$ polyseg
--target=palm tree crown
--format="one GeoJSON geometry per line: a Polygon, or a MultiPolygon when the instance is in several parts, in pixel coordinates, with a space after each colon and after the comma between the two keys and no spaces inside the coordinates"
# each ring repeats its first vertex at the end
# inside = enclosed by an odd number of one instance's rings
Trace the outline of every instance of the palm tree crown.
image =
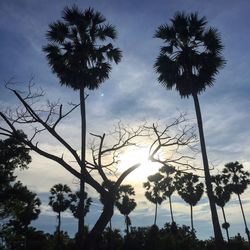
{"type": "Polygon", "coordinates": [[[175,168],[169,165],[165,165],[158,170],[165,175],[161,182],[162,186],[162,189],[165,196],[170,197],[171,197],[174,192],[176,188],[174,182],[174,178],[169,175],[171,175],[175,172],[175,168]]]}
{"type": "Polygon", "coordinates": [[[52,208],[54,212],[59,213],[63,212],[70,207],[70,199],[69,195],[71,194],[71,190],[67,185],[59,184],[55,184],[50,190],[51,195],[49,198],[49,204],[52,208]]]}
{"type": "Polygon", "coordinates": [[[135,195],[135,193],[134,188],[130,185],[121,185],[118,191],[117,199],[115,203],[116,207],[117,207],[121,214],[125,215],[125,216],[130,214],[135,208],[136,207],[136,203],[135,200],[130,197],[135,195]]]}
{"type": "Polygon", "coordinates": [[[199,178],[198,176],[191,173],[185,173],[177,172],[175,178],[176,178],[176,182],[175,182],[178,193],[183,199],[183,200],[189,204],[189,205],[194,206],[198,203],[202,196],[204,191],[204,184],[201,182],[199,182],[199,178]]]}
{"type": "Polygon", "coordinates": [[[148,181],[142,184],[147,191],[145,193],[146,198],[151,202],[155,204],[161,204],[163,201],[165,197],[164,198],[162,188],[162,184],[161,180],[163,179],[163,175],[159,174],[161,173],[156,173],[156,174],[148,176],[148,181]]]}
{"type": "Polygon", "coordinates": [[[236,161],[237,162],[231,162],[226,164],[224,169],[223,170],[224,175],[227,176],[228,180],[228,188],[234,193],[238,195],[241,195],[247,188],[250,183],[250,174],[248,171],[244,171],[244,169],[243,165],[236,161]]]}
{"type": "Polygon", "coordinates": [[[171,21],[171,25],[166,24],[159,26],[154,36],[164,40],[164,46],[161,47],[160,54],[157,59],[154,66],[158,75],[158,80],[168,89],[175,88],[180,93],[181,97],[187,97],[192,94],[198,94],[206,89],[206,87],[213,85],[214,78],[220,68],[224,67],[225,61],[221,54],[223,48],[218,31],[214,28],[204,29],[207,22],[205,17],[199,18],[197,13],[191,14],[186,14],[183,12],[177,12],[171,21]]]}
{"type": "Polygon", "coordinates": [[[227,184],[228,183],[228,179],[227,176],[218,174],[216,175],[211,177],[212,182],[214,189],[214,200],[217,205],[221,207],[224,207],[226,203],[230,200],[231,196],[231,192],[227,184]]]}
{"type": "Polygon", "coordinates": [[[76,90],[82,88],[95,89],[99,87],[102,82],[108,78],[111,68],[111,62],[119,63],[121,56],[121,52],[118,48],[114,48],[112,44],[105,42],[107,39],[114,40],[118,36],[114,26],[105,23],[106,19],[100,12],[96,12],[91,8],[81,12],[75,5],[71,8],[65,7],[62,15],[63,21],[58,21],[50,24],[50,28],[47,33],[47,37],[49,44],[43,48],[53,72],[59,77],[61,84],[69,86],[76,90]]]}
{"type": "Polygon", "coordinates": [[[69,193],[70,201],[70,205],[69,207],[72,213],[75,218],[80,218],[81,216],[85,217],[88,212],[89,212],[92,201],[92,198],[90,197],[88,197],[88,193],[86,192],[85,191],[83,195],[84,201],[84,205],[83,214],[81,214],[81,212],[79,208],[80,199],[81,195],[80,191],[77,191],[77,192],[70,194],[69,193]]]}

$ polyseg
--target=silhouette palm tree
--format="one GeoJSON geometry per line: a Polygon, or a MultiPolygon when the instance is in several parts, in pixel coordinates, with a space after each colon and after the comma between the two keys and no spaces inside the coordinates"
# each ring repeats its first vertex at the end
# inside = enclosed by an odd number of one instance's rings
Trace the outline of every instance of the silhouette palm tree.
{"type": "Polygon", "coordinates": [[[127,237],[129,234],[129,226],[131,226],[131,221],[129,217],[129,214],[135,209],[136,205],[137,205],[135,201],[131,196],[134,196],[135,194],[134,188],[130,185],[121,185],[118,191],[118,195],[115,205],[117,207],[121,214],[125,216],[126,231],[127,237]]]}
{"type": "Polygon", "coordinates": [[[48,203],[52,208],[54,212],[58,213],[58,222],[57,231],[58,235],[60,235],[61,229],[61,213],[65,211],[69,208],[71,200],[70,202],[70,198],[71,190],[67,185],[59,184],[55,184],[50,190],[51,196],[49,196],[49,203],[48,203]]]}
{"type": "Polygon", "coordinates": [[[237,195],[241,209],[242,214],[245,226],[245,231],[247,235],[249,244],[250,244],[250,235],[245,216],[241,199],[240,195],[244,193],[250,183],[250,174],[248,171],[244,171],[243,169],[243,165],[236,161],[237,162],[231,162],[226,164],[224,169],[223,170],[224,175],[228,178],[228,183],[227,183],[229,190],[237,195]]]}
{"type": "Polygon", "coordinates": [[[79,204],[81,195],[79,191],[76,192],[69,195],[70,199],[70,205],[69,207],[74,217],[79,219],[80,215],[81,216],[85,217],[86,215],[89,211],[90,206],[92,202],[92,200],[90,196],[89,198],[87,192],[84,192],[84,201],[85,201],[83,214],[82,215],[80,210],[79,212],[79,204]]]}
{"type": "Polygon", "coordinates": [[[161,181],[163,177],[164,176],[159,173],[156,173],[156,174],[148,176],[148,181],[142,184],[147,191],[145,192],[145,196],[148,200],[154,204],[155,204],[155,210],[154,225],[156,225],[157,215],[158,204],[160,205],[163,201],[165,197],[163,195],[162,189],[162,185],[161,181]]]}
{"type": "MultiPolygon", "coordinates": [[[[75,5],[71,8],[66,7],[62,14],[63,20],[50,24],[47,34],[48,44],[43,48],[53,72],[57,75],[62,85],[66,85],[80,92],[81,126],[82,129],[81,134],[81,171],[82,177],[80,181],[80,194],[79,213],[84,214],[84,195],[85,191],[84,178],[86,147],[86,128],[85,89],[93,90],[98,88],[105,80],[109,78],[109,74],[111,70],[111,62],[119,63],[121,56],[121,51],[113,46],[111,41],[116,39],[117,33],[114,26],[105,23],[106,19],[100,12],[96,12],[91,8],[84,11],[79,10],[75,5]]],[[[78,235],[82,235],[84,228],[84,216],[80,216],[78,222],[78,235]]],[[[78,246],[81,248],[81,238],[78,246]]]]}
{"type": "Polygon", "coordinates": [[[217,174],[217,175],[211,177],[214,193],[214,200],[216,204],[220,207],[221,207],[223,215],[224,222],[222,225],[222,226],[226,231],[228,242],[230,241],[229,232],[228,230],[230,226],[231,225],[227,222],[225,213],[224,208],[226,203],[230,200],[231,196],[231,192],[228,187],[227,182],[228,184],[228,179],[226,175],[221,175],[217,174]]]}
{"type": "Polygon", "coordinates": [[[172,206],[172,202],[171,198],[173,193],[174,193],[175,189],[174,178],[169,175],[173,174],[175,172],[175,168],[169,165],[164,165],[166,166],[161,167],[159,171],[165,175],[161,182],[163,194],[164,196],[168,197],[169,201],[170,210],[172,223],[174,223],[174,220],[172,206]]]}
{"type": "Polygon", "coordinates": [[[175,88],[183,98],[192,96],[194,102],[200,138],[201,149],[205,176],[205,180],[211,212],[216,244],[216,249],[224,249],[224,244],[219,222],[215,203],[213,199],[211,180],[206,150],[202,119],[198,97],[198,94],[206,90],[206,87],[212,87],[216,75],[220,69],[224,66],[225,62],[221,54],[223,48],[219,34],[216,29],[211,27],[206,29],[207,22],[205,17],[199,18],[197,13],[193,14],[188,14],[177,12],[171,20],[171,25],[166,24],[159,26],[154,37],[163,39],[164,45],[161,49],[160,54],[157,58],[154,66],[158,75],[158,80],[162,85],[168,89],[175,88]]]}
{"type": "Polygon", "coordinates": [[[191,228],[193,233],[194,233],[193,220],[193,207],[198,203],[202,196],[204,191],[204,187],[203,183],[199,182],[199,178],[198,176],[191,173],[182,173],[178,171],[175,176],[175,182],[176,188],[178,193],[184,201],[190,205],[191,217],[191,228]]]}

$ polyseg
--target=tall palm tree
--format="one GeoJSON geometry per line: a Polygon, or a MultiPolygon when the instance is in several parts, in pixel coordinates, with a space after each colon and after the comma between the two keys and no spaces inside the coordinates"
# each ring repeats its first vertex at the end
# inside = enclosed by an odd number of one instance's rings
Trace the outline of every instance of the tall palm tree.
{"type": "Polygon", "coordinates": [[[124,214],[126,227],[126,233],[128,237],[129,235],[129,226],[131,226],[131,221],[129,215],[135,208],[137,204],[133,198],[131,198],[131,196],[135,196],[135,192],[133,187],[130,185],[121,185],[118,192],[118,196],[115,205],[118,209],[123,216],[124,214]]]}
{"type": "Polygon", "coordinates": [[[174,192],[176,188],[174,182],[174,178],[170,176],[175,172],[175,168],[169,165],[166,165],[162,167],[158,170],[162,173],[165,174],[165,175],[161,182],[162,183],[162,187],[163,195],[167,197],[168,197],[169,201],[170,210],[172,223],[173,225],[174,221],[172,206],[172,198],[171,200],[172,195],[174,192]]]}
{"type": "Polygon", "coordinates": [[[228,179],[228,183],[227,183],[229,190],[237,195],[241,209],[242,214],[245,226],[245,231],[247,235],[249,244],[250,244],[250,235],[245,216],[241,199],[240,195],[244,193],[250,183],[250,173],[247,171],[242,170],[244,169],[243,165],[236,161],[237,162],[231,162],[226,164],[224,169],[223,170],[224,175],[226,175],[228,179]]]}
{"type": "Polygon", "coordinates": [[[51,196],[49,196],[49,203],[48,203],[52,208],[54,212],[58,213],[58,222],[57,231],[58,235],[60,235],[61,229],[61,213],[65,211],[69,208],[71,202],[70,199],[71,190],[69,186],[61,184],[55,184],[50,190],[51,196]]]}
{"type": "Polygon", "coordinates": [[[224,208],[227,202],[230,200],[231,196],[231,192],[228,187],[227,182],[228,184],[228,180],[227,176],[218,174],[214,176],[212,176],[212,185],[214,186],[213,191],[214,189],[214,200],[216,204],[220,207],[221,207],[223,215],[224,222],[222,225],[222,226],[226,231],[228,242],[230,241],[229,232],[228,230],[230,226],[231,225],[227,222],[224,208]]]}
{"type": "Polygon", "coordinates": [[[199,132],[205,179],[214,230],[216,246],[217,249],[224,249],[224,244],[215,203],[213,199],[211,180],[204,136],[202,119],[198,97],[199,94],[206,90],[206,87],[211,87],[219,70],[224,66],[225,62],[221,54],[223,47],[218,31],[211,27],[206,29],[207,21],[205,17],[199,18],[197,13],[191,14],[187,14],[183,12],[177,12],[171,20],[171,25],[166,24],[159,26],[154,37],[163,39],[164,45],[161,49],[160,54],[157,58],[154,66],[158,75],[158,80],[162,85],[168,89],[176,89],[182,98],[188,97],[192,96],[194,102],[196,113],[199,132]]]}
{"type": "MultiPolygon", "coordinates": [[[[117,35],[115,27],[109,24],[105,23],[106,19],[100,12],[95,12],[92,8],[82,11],[75,6],[71,8],[66,7],[62,14],[63,20],[50,24],[47,34],[48,44],[43,49],[46,54],[49,64],[52,70],[60,80],[61,84],[72,88],[80,92],[81,132],[81,173],[82,177],[80,181],[80,196],[79,210],[82,215],[84,212],[84,194],[85,190],[84,179],[84,175],[86,152],[86,126],[85,93],[86,89],[93,90],[99,88],[102,83],[109,78],[109,74],[111,70],[111,62],[119,63],[121,56],[121,51],[113,46],[111,42],[116,39],[117,35]]],[[[82,235],[84,228],[84,216],[80,216],[78,222],[78,235],[82,235]]]]}
{"type": "Polygon", "coordinates": [[[163,195],[162,189],[162,185],[161,181],[163,177],[164,176],[159,173],[156,173],[156,174],[148,176],[148,181],[142,184],[147,191],[145,192],[145,196],[148,200],[154,204],[155,204],[155,210],[154,225],[156,225],[157,215],[158,205],[160,205],[163,201],[165,197],[163,195]]]}
{"type": "Polygon", "coordinates": [[[198,176],[191,173],[182,173],[178,171],[175,176],[175,183],[178,194],[182,197],[182,199],[190,205],[191,223],[191,229],[194,234],[193,217],[193,207],[198,203],[202,196],[204,191],[204,186],[202,182],[199,182],[199,178],[198,176]]]}

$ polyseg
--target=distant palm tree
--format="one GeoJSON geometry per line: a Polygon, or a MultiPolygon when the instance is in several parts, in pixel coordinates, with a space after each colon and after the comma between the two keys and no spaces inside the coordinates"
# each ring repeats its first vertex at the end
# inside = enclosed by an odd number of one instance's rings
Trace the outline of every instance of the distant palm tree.
{"type": "Polygon", "coordinates": [[[169,201],[170,210],[172,223],[174,223],[174,220],[172,206],[172,201],[171,199],[172,195],[176,189],[174,181],[174,178],[170,176],[175,172],[175,168],[169,165],[165,165],[159,169],[160,172],[165,175],[161,182],[162,183],[162,187],[163,195],[167,197],[168,197],[169,201]]]}
{"type": "Polygon", "coordinates": [[[131,221],[129,217],[129,214],[135,209],[136,205],[137,205],[135,201],[131,196],[135,196],[135,192],[133,187],[130,185],[121,185],[118,191],[118,196],[115,205],[117,207],[121,214],[125,216],[126,231],[127,237],[129,234],[129,226],[131,226],[131,221]]]}
{"type": "Polygon", "coordinates": [[[178,194],[180,195],[182,199],[190,205],[191,217],[191,229],[194,234],[193,217],[193,207],[198,203],[202,196],[204,191],[204,186],[202,182],[199,182],[199,178],[198,176],[191,173],[182,173],[178,171],[175,176],[175,183],[178,194]]]}
{"type": "Polygon", "coordinates": [[[229,232],[228,230],[230,226],[231,225],[227,222],[225,213],[224,208],[226,203],[230,200],[231,196],[231,192],[228,187],[227,182],[228,184],[228,180],[227,176],[218,174],[216,175],[211,177],[213,186],[214,186],[214,199],[216,204],[221,207],[223,215],[224,221],[224,222],[222,225],[222,226],[226,231],[228,242],[230,241],[229,232]]]}
{"type": "Polygon", "coordinates": [[[224,175],[226,175],[228,179],[228,183],[227,183],[229,190],[237,195],[240,205],[243,218],[245,226],[245,231],[247,235],[249,244],[250,246],[250,235],[245,216],[241,199],[240,195],[244,193],[250,183],[250,174],[248,171],[244,171],[243,169],[243,165],[236,161],[237,162],[231,162],[226,164],[224,169],[223,170],[224,175]]]}
{"type": "Polygon", "coordinates": [[[74,217],[79,219],[80,215],[81,216],[85,217],[86,215],[89,211],[90,206],[92,202],[92,200],[90,196],[89,198],[87,192],[84,193],[84,201],[85,201],[83,214],[81,214],[81,211],[79,209],[80,205],[79,207],[80,199],[81,195],[79,191],[76,192],[69,195],[70,199],[70,207],[69,207],[74,217]]]}
{"type": "MultiPolygon", "coordinates": [[[[85,190],[84,179],[86,151],[86,128],[85,89],[93,90],[99,88],[104,81],[109,78],[109,74],[111,70],[111,62],[119,63],[121,56],[121,51],[113,46],[111,42],[116,39],[117,33],[114,26],[105,23],[106,19],[100,12],[95,12],[92,8],[82,11],[75,6],[71,8],[65,7],[62,16],[63,20],[50,24],[49,29],[47,33],[48,45],[43,48],[53,72],[57,75],[62,85],[68,86],[80,92],[81,121],[82,125],[81,138],[81,173],[82,177],[80,181],[80,194],[79,213],[84,214],[84,196],[85,190]]],[[[84,216],[80,216],[78,222],[78,235],[82,236],[84,228],[84,216]]],[[[80,236],[78,244],[80,249],[83,243],[80,236]]]]}
{"type": "Polygon", "coordinates": [[[71,190],[69,187],[69,186],[61,184],[55,184],[50,190],[51,196],[49,196],[49,203],[48,203],[52,208],[54,212],[58,213],[58,222],[57,231],[60,236],[61,228],[61,213],[65,211],[69,208],[71,202],[70,199],[71,190]]]}
{"type": "Polygon", "coordinates": [[[198,97],[201,92],[205,91],[206,87],[212,86],[218,71],[224,66],[225,62],[221,54],[223,47],[218,31],[214,28],[206,28],[207,21],[205,17],[199,18],[197,13],[187,14],[183,12],[177,12],[171,20],[171,25],[166,24],[159,26],[154,37],[163,39],[164,45],[161,49],[160,54],[157,58],[154,66],[158,75],[158,80],[162,85],[168,89],[176,89],[179,93],[181,97],[187,97],[192,96],[194,101],[199,131],[204,170],[207,193],[210,205],[214,230],[216,246],[217,249],[224,249],[224,244],[215,203],[214,204],[213,197],[210,173],[206,150],[202,119],[198,97]]]}
{"type": "Polygon", "coordinates": [[[147,191],[145,192],[145,196],[148,200],[154,204],[155,204],[155,210],[154,225],[156,225],[157,215],[158,203],[159,205],[163,202],[164,198],[162,190],[162,186],[161,180],[163,179],[163,175],[159,174],[161,173],[156,173],[156,174],[148,176],[148,181],[142,184],[147,191]]]}

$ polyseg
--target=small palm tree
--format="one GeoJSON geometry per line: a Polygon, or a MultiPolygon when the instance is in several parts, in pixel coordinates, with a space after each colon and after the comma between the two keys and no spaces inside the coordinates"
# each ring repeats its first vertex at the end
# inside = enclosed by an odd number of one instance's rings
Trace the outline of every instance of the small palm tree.
{"type": "Polygon", "coordinates": [[[50,190],[51,195],[49,198],[49,203],[48,203],[52,208],[54,212],[58,213],[58,222],[57,231],[60,236],[61,228],[61,213],[65,211],[70,207],[70,202],[71,204],[70,198],[71,190],[69,186],[61,184],[55,184],[50,190]]]}
{"type": "Polygon", "coordinates": [[[165,197],[163,195],[162,189],[162,185],[161,180],[163,179],[163,175],[159,174],[161,173],[156,173],[156,174],[148,176],[148,181],[142,184],[147,191],[145,192],[145,196],[148,200],[154,204],[155,204],[155,210],[154,225],[156,225],[157,215],[158,204],[160,205],[163,201],[165,197]]]}
{"type": "Polygon", "coordinates": [[[237,195],[240,205],[243,218],[245,226],[245,231],[247,235],[249,244],[250,244],[250,235],[245,216],[241,199],[240,195],[244,193],[250,183],[250,173],[247,171],[242,170],[244,169],[243,165],[236,161],[237,162],[231,162],[225,165],[225,167],[223,170],[224,176],[225,174],[228,179],[228,183],[227,183],[229,190],[237,195]]]}
{"type": "Polygon", "coordinates": [[[231,196],[231,192],[228,187],[227,182],[228,184],[228,179],[226,175],[222,175],[216,174],[218,175],[212,176],[212,183],[214,187],[214,198],[215,202],[222,210],[224,221],[224,222],[222,225],[222,226],[226,231],[228,242],[230,241],[229,232],[228,230],[230,226],[231,225],[227,222],[225,213],[224,208],[227,202],[230,200],[231,196]]]}
{"type": "Polygon", "coordinates": [[[115,205],[117,207],[121,214],[125,216],[126,231],[127,237],[129,234],[129,228],[131,225],[131,221],[129,215],[135,208],[137,204],[133,198],[131,198],[131,196],[135,196],[135,192],[133,187],[130,185],[121,185],[118,191],[118,195],[115,205]]]}
{"type": "MultiPolygon", "coordinates": [[[[86,124],[85,95],[86,89],[93,90],[99,88],[102,83],[109,78],[109,74],[111,70],[111,62],[118,63],[121,59],[121,51],[117,48],[113,46],[111,42],[115,40],[117,36],[116,28],[109,24],[105,23],[106,19],[99,11],[95,12],[92,8],[82,11],[75,6],[71,8],[67,7],[63,10],[62,16],[63,20],[50,24],[47,34],[48,44],[43,49],[53,72],[59,77],[60,83],[79,91],[80,95],[81,121],[82,125],[81,138],[81,173],[82,177],[80,181],[80,214],[84,213],[84,203],[85,186],[84,179],[86,151],[86,124]]],[[[84,217],[80,216],[78,222],[78,235],[82,235],[84,228],[84,217]]],[[[78,244],[80,249],[82,245],[81,238],[78,244]]]]}
{"type": "Polygon", "coordinates": [[[193,207],[198,203],[202,196],[204,191],[204,184],[200,182],[199,183],[199,178],[198,176],[191,173],[182,173],[178,171],[175,176],[175,182],[176,188],[178,193],[184,201],[190,205],[191,217],[191,229],[194,234],[193,219],[193,207]]]}
{"type": "Polygon", "coordinates": [[[159,171],[165,175],[161,182],[162,183],[162,187],[163,195],[167,197],[168,197],[169,201],[170,210],[172,223],[174,223],[174,220],[172,206],[172,201],[171,199],[172,195],[176,189],[174,181],[174,178],[170,176],[175,172],[175,168],[169,165],[164,165],[166,166],[161,167],[159,171]]]}
{"type": "Polygon", "coordinates": [[[92,202],[92,200],[90,196],[89,198],[87,192],[84,192],[84,201],[85,201],[83,214],[79,213],[81,212],[79,208],[80,208],[80,199],[81,195],[79,191],[72,193],[69,195],[70,199],[70,205],[69,207],[74,217],[78,219],[82,216],[85,217],[86,215],[89,211],[90,206],[92,202]]]}
{"type": "Polygon", "coordinates": [[[192,96],[194,102],[196,113],[199,132],[205,179],[214,230],[216,246],[217,249],[224,249],[224,244],[215,203],[213,197],[212,187],[205,142],[202,119],[198,97],[199,94],[206,90],[207,87],[211,87],[219,70],[224,66],[225,62],[221,54],[223,47],[218,31],[211,27],[206,29],[207,19],[204,17],[199,18],[197,13],[191,14],[187,14],[183,12],[177,12],[171,20],[171,25],[166,24],[159,26],[154,36],[163,40],[164,45],[161,49],[160,54],[157,58],[154,66],[158,75],[158,80],[162,85],[168,89],[176,89],[182,98],[188,97],[192,96]]]}

